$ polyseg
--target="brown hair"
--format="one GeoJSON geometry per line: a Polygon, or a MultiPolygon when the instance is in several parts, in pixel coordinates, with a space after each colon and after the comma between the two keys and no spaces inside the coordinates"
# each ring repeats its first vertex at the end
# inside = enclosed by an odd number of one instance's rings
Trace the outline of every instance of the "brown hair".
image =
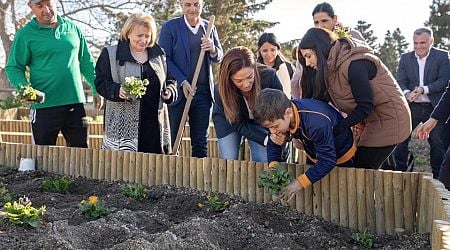
{"type": "Polygon", "coordinates": [[[137,26],[141,25],[149,29],[151,33],[151,35],[148,46],[151,47],[156,43],[156,38],[157,34],[156,25],[154,18],[148,14],[142,12],[138,12],[133,14],[129,16],[121,30],[120,35],[120,40],[123,41],[127,41],[129,33],[137,26]]]}
{"type": "Polygon", "coordinates": [[[263,89],[256,99],[255,105],[253,113],[255,121],[262,123],[266,121],[273,122],[278,119],[283,119],[285,113],[287,109],[291,107],[291,102],[287,96],[281,90],[275,89],[265,88],[267,89],[263,89]]]}
{"type": "Polygon", "coordinates": [[[257,69],[257,64],[255,60],[254,55],[251,50],[242,46],[235,47],[227,51],[223,58],[219,71],[219,77],[218,81],[219,91],[219,95],[222,101],[225,115],[226,118],[229,123],[233,123],[239,121],[240,117],[240,111],[239,102],[240,90],[236,87],[231,78],[235,74],[241,69],[249,67],[254,68],[255,73],[254,78],[254,82],[249,94],[248,101],[250,109],[253,109],[256,97],[259,93],[261,88],[259,73],[257,69]]]}

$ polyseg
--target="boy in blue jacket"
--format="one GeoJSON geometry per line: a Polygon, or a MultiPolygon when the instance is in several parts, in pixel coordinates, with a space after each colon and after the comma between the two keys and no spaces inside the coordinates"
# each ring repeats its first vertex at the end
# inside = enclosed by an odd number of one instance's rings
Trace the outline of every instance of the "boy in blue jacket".
{"type": "Polygon", "coordinates": [[[267,144],[267,154],[269,167],[275,167],[281,160],[281,154],[282,150],[281,145],[286,139],[286,133],[288,136],[288,140],[292,138],[300,139],[303,144],[305,152],[308,158],[313,164],[312,168],[308,169],[305,174],[300,175],[292,182],[287,186],[287,195],[288,201],[301,189],[309,186],[313,183],[321,179],[331,171],[335,165],[353,167],[353,157],[356,151],[356,147],[353,141],[353,135],[351,129],[347,129],[336,135],[333,134],[333,128],[343,117],[337,110],[325,102],[313,99],[296,99],[290,100],[282,91],[273,89],[264,89],[257,98],[253,112],[254,119],[270,130],[270,139],[267,144]]]}

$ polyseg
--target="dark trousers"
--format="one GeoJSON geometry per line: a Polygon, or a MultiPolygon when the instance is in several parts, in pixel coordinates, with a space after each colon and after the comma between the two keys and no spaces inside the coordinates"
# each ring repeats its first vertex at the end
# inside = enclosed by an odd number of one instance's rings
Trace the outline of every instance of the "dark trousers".
{"type": "Polygon", "coordinates": [[[442,164],[440,170],[439,175],[439,179],[444,185],[446,189],[450,190],[450,146],[449,146],[444,156],[442,164]]]}
{"type": "MultiPolygon", "coordinates": [[[[438,122],[437,126],[432,130],[429,136],[428,141],[430,148],[430,164],[432,169],[433,177],[438,178],[440,168],[445,150],[444,145],[443,138],[444,134],[443,131],[444,127],[442,122],[438,122]]],[[[426,104],[422,103],[414,103],[410,103],[411,116],[412,120],[412,128],[413,130],[417,127],[420,122],[424,122],[428,120],[433,109],[432,105],[429,103],[426,104]]],[[[401,171],[406,171],[407,167],[408,155],[409,151],[408,147],[411,137],[408,137],[405,141],[398,145],[395,150],[396,170],[401,171]]]]}
{"type": "Polygon", "coordinates": [[[390,145],[392,146],[378,147],[364,147],[360,146],[358,147],[354,157],[356,168],[374,169],[379,169],[384,161],[386,160],[393,151],[396,145],[390,145]]]}
{"type": "Polygon", "coordinates": [[[84,106],[82,103],[74,104],[31,110],[31,125],[34,145],[56,145],[57,137],[60,131],[61,131],[66,141],[66,145],[69,147],[78,147],[87,148],[88,144],[87,140],[88,128],[84,106]]]}
{"type": "MultiPolygon", "coordinates": [[[[209,88],[201,86],[198,87],[195,95],[192,101],[188,114],[192,152],[192,156],[201,158],[207,156],[207,142],[209,123],[212,110],[212,100],[209,88]]],[[[172,144],[174,145],[181,120],[186,101],[186,99],[181,92],[179,97],[181,100],[175,105],[169,107],[169,114],[172,144]]]]}

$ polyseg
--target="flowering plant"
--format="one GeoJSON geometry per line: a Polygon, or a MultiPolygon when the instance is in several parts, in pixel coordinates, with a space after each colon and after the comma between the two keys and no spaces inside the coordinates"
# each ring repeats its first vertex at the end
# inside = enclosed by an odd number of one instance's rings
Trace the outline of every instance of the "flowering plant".
{"type": "Polygon", "coordinates": [[[3,218],[14,224],[21,226],[29,226],[35,228],[40,226],[40,216],[44,216],[46,209],[45,205],[41,206],[38,210],[32,206],[31,200],[25,196],[20,198],[12,203],[8,201],[3,207],[4,211],[3,218]]]}
{"type": "Polygon", "coordinates": [[[228,208],[230,204],[230,202],[222,198],[217,194],[213,193],[211,193],[207,196],[207,200],[206,201],[202,203],[198,203],[198,207],[201,208],[205,207],[206,206],[210,209],[215,212],[222,212],[228,208]]]}
{"type": "Polygon", "coordinates": [[[131,77],[125,77],[125,81],[122,85],[123,89],[125,90],[126,94],[137,99],[138,98],[143,98],[141,97],[145,94],[148,84],[149,86],[149,81],[146,79],[142,80],[138,79],[134,76],[129,76],[131,77]]]}
{"type": "Polygon", "coordinates": [[[43,103],[45,99],[45,94],[33,88],[28,84],[29,85],[23,85],[20,87],[18,92],[13,92],[13,94],[16,98],[27,102],[38,103],[43,103]]]}
{"type": "Polygon", "coordinates": [[[96,219],[99,218],[106,216],[112,212],[113,212],[113,209],[108,208],[104,203],[99,200],[97,196],[91,196],[86,200],[82,200],[79,205],[80,210],[82,214],[88,215],[88,216],[96,219]]]}

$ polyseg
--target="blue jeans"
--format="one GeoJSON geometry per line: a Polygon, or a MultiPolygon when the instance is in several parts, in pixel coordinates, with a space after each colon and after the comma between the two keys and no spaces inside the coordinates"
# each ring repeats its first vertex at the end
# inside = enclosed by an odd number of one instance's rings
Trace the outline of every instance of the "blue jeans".
{"type": "MultiPolygon", "coordinates": [[[[207,142],[209,123],[212,110],[212,100],[209,88],[209,86],[198,86],[196,93],[191,103],[188,115],[189,119],[190,132],[192,152],[192,156],[202,158],[207,156],[207,142]]],[[[175,106],[169,106],[169,114],[172,144],[174,145],[181,120],[186,102],[185,97],[181,92],[179,98],[181,99],[175,106]]]]}
{"type": "MultiPolygon", "coordinates": [[[[443,139],[444,133],[444,127],[442,122],[438,122],[435,128],[432,130],[428,139],[428,142],[430,146],[430,164],[432,169],[433,177],[438,179],[440,167],[442,162],[445,151],[443,139]]],[[[413,130],[417,127],[420,122],[425,122],[429,118],[433,108],[431,104],[418,103],[410,103],[411,116],[412,120],[412,128],[413,130]]],[[[408,147],[411,137],[408,137],[405,141],[397,145],[395,152],[396,170],[401,171],[406,171],[407,167],[408,155],[409,152],[408,147]]]]}
{"type": "MultiPolygon", "coordinates": [[[[220,154],[220,158],[225,159],[230,159],[234,160],[238,159],[239,152],[239,148],[243,138],[236,130],[228,135],[222,138],[218,138],[218,142],[220,154]]],[[[267,162],[267,154],[266,147],[259,144],[253,141],[249,140],[248,141],[250,147],[252,160],[256,162],[267,162]]]]}

